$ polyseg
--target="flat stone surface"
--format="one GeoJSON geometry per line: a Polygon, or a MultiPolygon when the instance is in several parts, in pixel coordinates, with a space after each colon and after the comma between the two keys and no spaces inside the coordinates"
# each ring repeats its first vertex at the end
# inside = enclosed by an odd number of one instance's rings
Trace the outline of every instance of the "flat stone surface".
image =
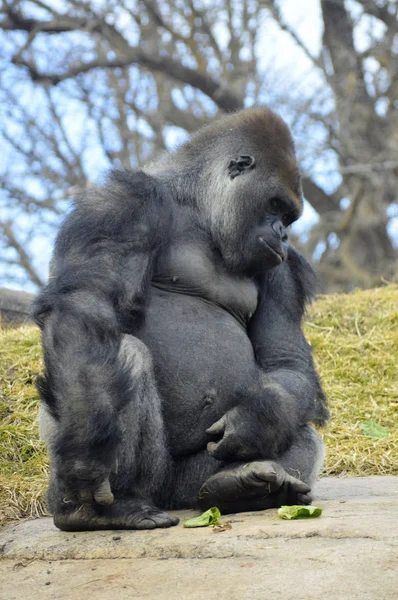
{"type": "Polygon", "coordinates": [[[379,496],[390,496],[398,498],[398,477],[392,476],[367,476],[369,477],[343,478],[339,478],[325,477],[318,481],[315,487],[314,494],[316,499],[329,500],[337,499],[338,500],[344,500],[356,498],[363,498],[379,496]]]}
{"type": "Polygon", "coordinates": [[[237,514],[223,517],[223,522],[230,521],[231,529],[219,532],[211,528],[183,529],[184,521],[197,513],[193,511],[178,511],[181,521],[177,527],[147,531],[118,531],[67,533],[57,530],[50,519],[27,521],[3,529],[0,534],[0,598],[5,600],[54,599],[75,599],[88,592],[97,600],[135,598],[174,599],[249,599],[280,598],[284,600],[353,598],[383,600],[395,600],[398,577],[398,477],[372,477],[355,479],[324,479],[317,485],[315,504],[323,509],[322,517],[311,520],[289,521],[278,519],[276,510],[237,514]]]}

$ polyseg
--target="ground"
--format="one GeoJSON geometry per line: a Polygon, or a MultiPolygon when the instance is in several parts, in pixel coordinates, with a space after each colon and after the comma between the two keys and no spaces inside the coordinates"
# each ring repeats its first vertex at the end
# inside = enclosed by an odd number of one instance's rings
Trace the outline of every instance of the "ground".
{"type": "Polygon", "coordinates": [[[315,520],[285,521],[277,518],[276,510],[240,514],[222,517],[224,522],[230,521],[231,528],[221,532],[211,528],[183,529],[184,521],[194,515],[193,511],[180,511],[181,524],[168,530],[67,533],[57,531],[49,518],[26,521],[4,528],[0,533],[0,598],[6,600],[56,599],[71,600],[89,594],[96,600],[138,600],[142,599],[167,600],[178,598],[182,600],[262,600],[266,598],[285,600],[353,600],[392,600],[396,598],[398,551],[398,477],[375,477],[322,480],[317,486],[315,503],[323,509],[323,515],[315,520]]]}

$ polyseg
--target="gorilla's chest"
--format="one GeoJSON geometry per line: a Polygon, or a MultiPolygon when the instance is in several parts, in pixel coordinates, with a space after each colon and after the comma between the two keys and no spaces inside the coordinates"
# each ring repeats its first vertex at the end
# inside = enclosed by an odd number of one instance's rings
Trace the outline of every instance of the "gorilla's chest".
{"type": "Polygon", "coordinates": [[[235,404],[238,394],[249,385],[253,379],[256,368],[252,345],[247,333],[246,324],[257,305],[257,289],[251,280],[237,279],[220,272],[205,253],[193,245],[177,245],[159,258],[153,277],[151,299],[146,311],[146,320],[137,335],[149,348],[153,358],[156,380],[163,403],[165,420],[171,451],[176,454],[184,454],[206,447],[207,437],[204,431],[235,404]]]}
{"type": "Polygon", "coordinates": [[[158,259],[152,282],[153,288],[171,293],[170,301],[175,302],[174,293],[198,298],[198,300],[207,302],[225,310],[245,326],[255,311],[258,299],[258,292],[255,284],[251,279],[234,276],[226,272],[214,260],[204,247],[190,243],[180,243],[172,246],[158,259]]]}

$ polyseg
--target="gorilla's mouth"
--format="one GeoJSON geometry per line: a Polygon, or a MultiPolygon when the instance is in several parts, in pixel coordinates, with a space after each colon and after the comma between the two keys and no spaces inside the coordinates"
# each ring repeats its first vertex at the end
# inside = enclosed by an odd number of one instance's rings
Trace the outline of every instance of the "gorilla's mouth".
{"type": "Polygon", "coordinates": [[[278,259],[279,263],[282,263],[285,259],[285,255],[281,252],[279,252],[268,243],[264,238],[260,236],[258,239],[259,239],[260,243],[264,244],[272,253],[278,259]]]}

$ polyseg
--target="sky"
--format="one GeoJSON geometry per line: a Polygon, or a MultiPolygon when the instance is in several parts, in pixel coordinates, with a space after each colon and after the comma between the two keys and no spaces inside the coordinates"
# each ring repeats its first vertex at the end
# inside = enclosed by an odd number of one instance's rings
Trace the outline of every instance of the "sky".
{"type": "MultiPolygon", "coordinates": [[[[297,47],[288,34],[280,30],[278,26],[267,21],[266,30],[263,43],[261,40],[257,50],[260,61],[260,66],[266,71],[271,62],[277,72],[290,72],[294,64],[294,79],[301,78],[306,81],[308,86],[315,82],[315,75],[310,61],[297,47]]],[[[283,14],[288,22],[293,25],[297,34],[305,43],[310,52],[315,55],[320,51],[322,34],[322,25],[319,0],[283,0],[282,7],[283,14]]],[[[53,239],[53,234],[41,238],[35,241],[33,249],[36,257],[36,263],[43,274],[47,273],[53,239]]],[[[293,226],[296,234],[303,235],[318,220],[318,216],[308,203],[305,203],[304,213],[300,220],[293,226]]],[[[89,156],[90,164],[89,172],[93,174],[93,180],[101,180],[103,172],[107,169],[107,165],[103,158],[102,153],[93,149],[89,156]]],[[[181,130],[170,128],[167,142],[171,147],[182,141],[185,135],[181,135],[181,130]]],[[[356,34],[356,42],[362,49],[366,48],[367,41],[366,24],[356,34]]],[[[82,126],[82,115],[76,114],[74,119],[70,123],[70,128],[78,131],[82,126]]],[[[11,287],[34,291],[36,287],[28,282],[21,285],[13,283],[11,287]]],[[[391,230],[398,236],[398,216],[391,225],[391,230]]],[[[221,43],[224,34],[220,26],[216,31],[221,43]]],[[[328,176],[334,187],[338,182],[338,177],[335,172],[334,178],[328,176]]],[[[0,285],[7,285],[7,281],[2,281],[2,276],[0,271],[0,285]]],[[[326,165],[319,164],[319,170],[321,174],[326,165]]],[[[24,228],[24,222],[22,218],[18,226],[24,228]]],[[[349,0],[354,10],[356,2],[349,0]]]]}

